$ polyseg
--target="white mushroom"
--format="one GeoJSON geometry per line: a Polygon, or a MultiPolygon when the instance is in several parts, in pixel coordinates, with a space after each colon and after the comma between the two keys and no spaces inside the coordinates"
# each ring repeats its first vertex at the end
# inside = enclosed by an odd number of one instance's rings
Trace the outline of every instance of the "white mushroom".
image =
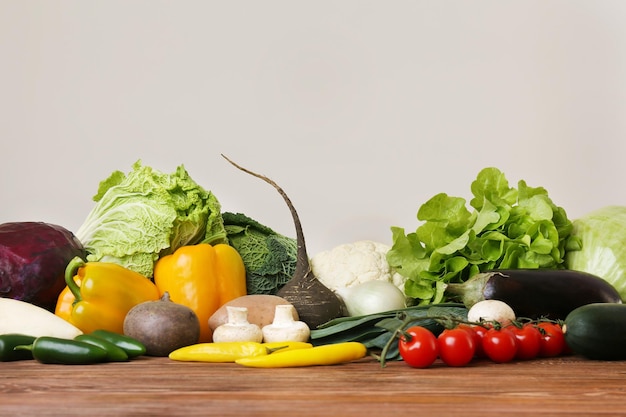
{"type": "Polygon", "coordinates": [[[244,307],[227,306],[228,322],[221,325],[216,328],[213,333],[213,342],[242,342],[246,341],[261,342],[263,339],[263,335],[260,327],[255,324],[249,323],[247,317],[248,309],[244,307]]]}
{"type": "Polygon", "coordinates": [[[472,322],[489,321],[497,321],[502,325],[506,325],[515,320],[516,316],[512,308],[504,302],[497,300],[484,300],[478,302],[471,307],[468,312],[468,321],[472,322]]]}
{"type": "Polygon", "coordinates": [[[310,329],[306,323],[294,320],[293,315],[294,306],[290,304],[285,305],[276,305],[275,310],[274,319],[272,324],[267,325],[262,328],[263,338],[265,343],[274,342],[289,342],[293,341],[300,342],[307,342],[310,336],[310,329]]]}

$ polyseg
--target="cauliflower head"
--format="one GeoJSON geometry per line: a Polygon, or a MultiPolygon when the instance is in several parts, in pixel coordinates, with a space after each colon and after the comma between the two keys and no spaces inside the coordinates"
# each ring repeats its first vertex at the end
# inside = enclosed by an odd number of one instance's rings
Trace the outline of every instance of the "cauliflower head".
{"type": "Polygon", "coordinates": [[[343,244],[329,250],[317,253],[310,259],[311,269],[316,276],[325,286],[334,291],[343,288],[348,288],[368,281],[377,280],[392,282],[404,293],[404,286],[407,278],[394,271],[387,261],[386,254],[390,250],[390,246],[374,241],[365,240],[352,243],[343,244]]]}

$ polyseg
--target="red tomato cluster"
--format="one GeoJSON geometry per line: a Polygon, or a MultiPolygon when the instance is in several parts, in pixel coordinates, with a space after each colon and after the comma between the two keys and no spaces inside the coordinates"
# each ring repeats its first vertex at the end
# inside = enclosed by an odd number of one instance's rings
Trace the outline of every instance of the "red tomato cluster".
{"type": "Polygon", "coordinates": [[[448,366],[458,367],[468,365],[474,358],[485,358],[497,363],[504,363],[516,360],[527,360],[539,357],[554,357],[567,353],[567,348],[564,336],[560,325],[553,322],[541,321],[521,324],[512,324],[501,328],[495,327],[488,328],[481,325],[460,324],[453,328],[445,330],[437,336],[424,327],[416,326],[408,328],[398,341],[399,352],[404,361],[410,366],[417,368],[425,368],[431,366],[438,358],[448,366]]]}

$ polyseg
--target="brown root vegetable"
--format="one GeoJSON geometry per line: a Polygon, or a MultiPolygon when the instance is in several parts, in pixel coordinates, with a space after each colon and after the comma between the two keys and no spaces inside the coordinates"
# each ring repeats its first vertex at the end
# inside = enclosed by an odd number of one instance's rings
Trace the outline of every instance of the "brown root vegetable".
{"type": "Polygon", "coordinates": [[[343,309],[343,304],[336,294],[320,282],[311,270],[303,233],[299,217],[291,201],[282,188],[269,178],[242,167],[223,155],[222,156],[230,163],[237,168],[268,183],[276,189],[283,198],[292,215],[296,231],[297,249],[297,261],[294,276],[275,294],[290,302],[295,308],[298,313],[300,320],[304,322],[312,329],[326,322],[342,315],[343,309]]]}
{"type": "Polygon", "coordinates": [[[167,291],[160,300],[144,302],[137,305],[128,312],[125,318],[123,327],[125,335],[129,336],[141,342],[146,348],[146,355],[151,356],[164,357],[176,349],[198,343],[200,332],[200,324],[197,316],[193,310],[183,305],[171,301],[167,291]]]}
{"type": "MultiPolygon", "coordinates": [[[[222,325],[228,322],[227,306],[244,307],[248,309],[247,318],[250,323],[258,325],[260,328],[273,322],[275,311],[277,305],[291,304],[286,300],[280,296],[265,294],[251,294],[236,298],[222,305],[209,319],[209,327],[213,330],[222,325]]],[[[299,320],[298,312],[294,312],[294,320],[299,320]]]]}

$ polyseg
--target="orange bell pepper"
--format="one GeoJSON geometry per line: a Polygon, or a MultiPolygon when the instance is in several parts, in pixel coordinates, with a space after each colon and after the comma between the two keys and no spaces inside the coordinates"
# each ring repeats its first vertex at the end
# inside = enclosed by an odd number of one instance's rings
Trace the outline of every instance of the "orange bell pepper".
{"type": "Polygon", "coordinates": [[[239,254],[232,246],[225,244],[212,245],[204,243],[189,245],[178,248],[175,252],[158,259],[154,269],[154,281],[161,295],[167,291],[170,296],[171,301],[184,305],[192,309],[198,317],[201,328],[199,342],[212,342],[212,333],[208,323],[209,318],[223,305],[228,301],[247,294],[246,285],[246,273],[243,261],[239,254]]]}

